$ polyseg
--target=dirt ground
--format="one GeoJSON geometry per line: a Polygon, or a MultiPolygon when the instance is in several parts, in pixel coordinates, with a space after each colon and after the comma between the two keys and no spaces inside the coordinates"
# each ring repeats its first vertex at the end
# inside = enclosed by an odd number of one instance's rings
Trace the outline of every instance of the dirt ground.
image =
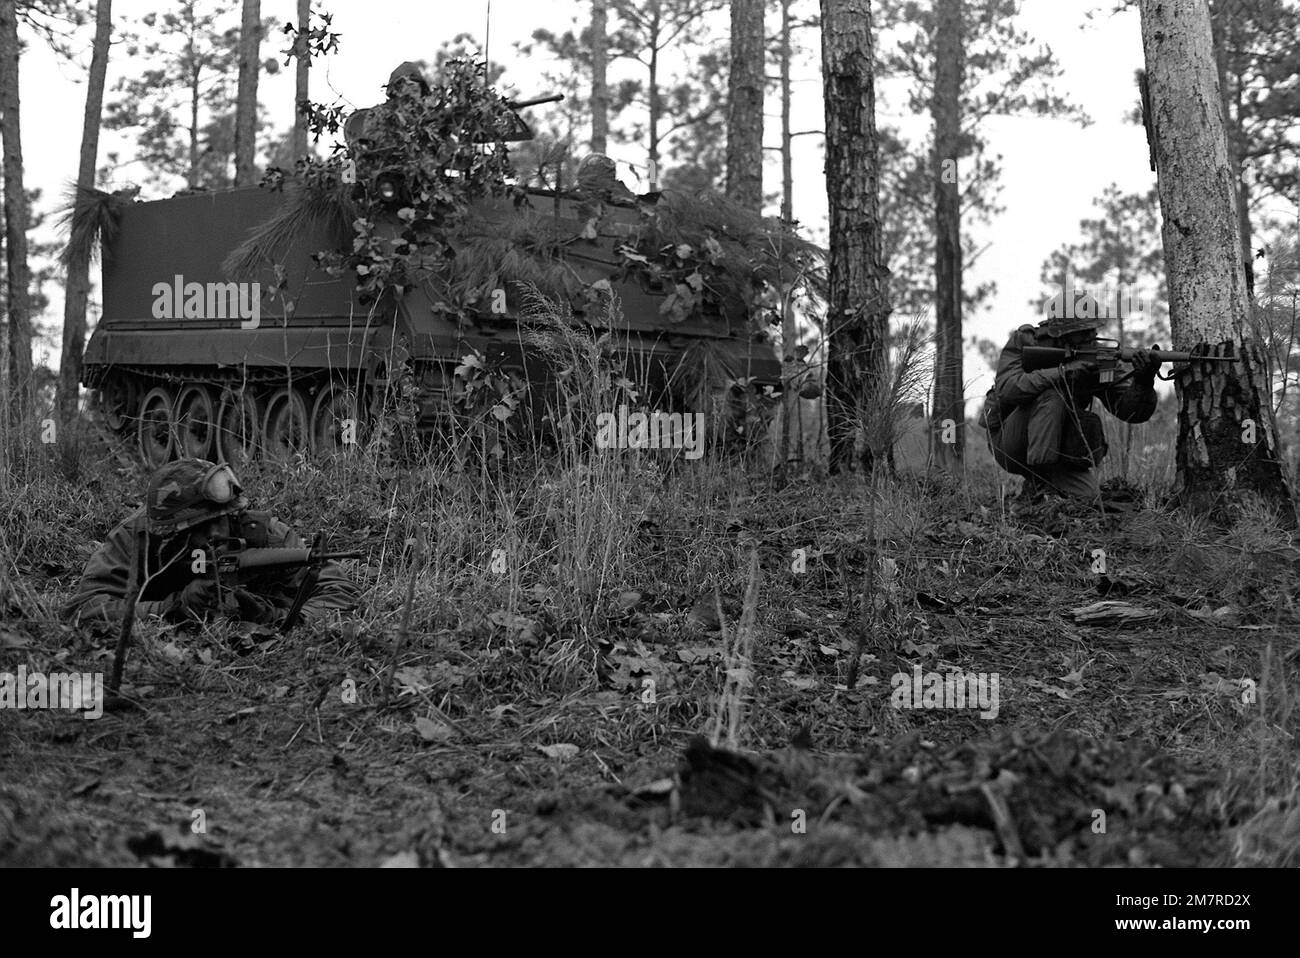
{"type": "MultiPolygon", "coordinates": [[[[439,595],[417,590],[415,623],[383,703],[384,676],[399,617],[404,575],[366,562],[350,568],[369,589],[369,613],[322,631],[242,638],[224,624],[186,635],[152,623],[137,627],[124,690],[132,705],[89,722],[73,711],[0,711],[0,865],[454,866],[593,865],[1017,865],[1041,866],[1295,864],[1300,833],[1294,782],[1298,554],[1244,530],[1224,536],[1149,507],[1116,517],[1052,503],[1013,515],[1006,502],[913,484],[885,504],[879,522],[886,561],[874,586],[875,623],[862,633],[861,587],[870,549],[860,484],[799,482],[738,492],[724,508],[681,506],[639,526],[628,580],[606,584],[585,632],[557,611],[557,578],[524,570],[506,592],[439,595]],[[897,708],[896,674],[910,682],[915,670],[997,676],[998,708],[897,708]],[[738,751],[707,745],[728,671],[749,690],[738,751]],[[724,662],[728,637],[736,636],[751,555],[759,557],[752,662],[724,662]],[[1102,601],[1128,603],[1128,620],[1087,623],[1071,611],[1102,601]],[[844,685],[859,637],[864,655],[855,689],[844,685]],[[719,584],[724,623],[719,623],[710,578],[719,584]]],[[[113,637],[60,626],[54,613],[73,587],[88,548],[118,517],[109,508],[80,520],[85,536],[51,534],[47,549],[25,541],[0,637],[0,670],[109,671],[113,637]]],[[[343,510],[339,537],[374,544],[370,518],[343,510]]],[[[305,523],[308,507],[280,501],[281,511],[305,523]]]]}

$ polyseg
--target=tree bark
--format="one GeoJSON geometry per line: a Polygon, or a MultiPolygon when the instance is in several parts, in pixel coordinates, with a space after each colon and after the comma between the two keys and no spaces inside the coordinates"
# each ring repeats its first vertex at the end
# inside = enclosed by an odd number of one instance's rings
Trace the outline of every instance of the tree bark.
{"type": "Polygon", "coordinates": [[[960,224],[960,197],[957,168],[961,129],[960,100],[964,67],[963,0],[937,0],[933,44],[935,60],[935,82],[932,104],[935,144],[932,162],[935,204],[935,336],[936,348],[932,434],[935,459],[942,469],[953,469],[963,460],[965,435],[962,318],[962,258],[960,224]],[[947,430],[948,419],[955,425],[955,433],[947,430]]]}
{"type": "Polygon", "coordinates": [[[753,212],[761,214],[763,201],[762,188],[763,155],[762,150],[765,71],[764,0],[730,0],[731,28],[727,126],[726,177],[725,192],[727,196],[753,212]]]}
{"type": "MultiPolygon", "coordinates": [[[[874,82],[870,8],[868,0],[821,0],[822,62],[825,109],[825,164],[829,212],[830,258],[827,322],[829,340],[827,414],[832,471],[851,465],[854,439],[864,416],[883,412],[866,408],[869,397],[876,393],[886,374],[888,320],[887,269],[883,263],[878,206],[879,162],[874,112],[874,82]]],[[[868,470],[873,466],[871,450],[867,446],[863,464],[868,470]]]]}
{"type": "Polygon", "coordinates": [[[235,185],[239,187],[256,185],[256,169],[255,165],[257,121],[257,94],[261,29],[260,0],[243,0],[235,126],[235,185]]]}
{"type": "Polygon", "coordinates": [[[1211,7],[1211,23],[1216,66],[1219,82],[1219,91],[1233,175],[1237,190],[1237,206],[1238,226],[1242,248],[1248,299],[1253,298],[1253,257],[1249,211],[1249,191],[1244,174],[1243,152],[1245,148],[1245,136],[1241,126],[1241,77],[1232,75],[1228,66],[1228,47],[1236,42],[1233,18],[1234,10],[1227,10],[1221,2],[1211,7]],[[1236,108],[1235,112],[1230,105],[1234,100],[1236,108]]]}
{"type": "Polygon", "coordinates": [[[1217,354],[1235,356],[1235,363],[1192,364],[1178,376],[1179,425],[1175,493],[1187,509],[1232,521],[1248,493],[1260,496],[1294,528],[1296,513],[1281,461],[1281,452],[1269,394],[1267,361],[1249,323],[1249,303],[1237,209],[1238,196],[1231,168],[1207,0],[1140,0],[1142,35],[1149,84],[1170,303],[1170,320],[1175,349],[1187,349],[1200,342],[1210,343],[1217,354]]]}
{"type": "Polygon", "coordinates": [[[296,79],[295,84],[295,109],[291,148],[295,161],[305,157],[309,151],[307,118],[302,111],[302,105],[310,98],[309,89],[310,54],[307,38],[310,30],[310,0],[298,0],[297,9],[297,36],[295,44],[296,79]]]}
{"type": "Polygon", "coordinates": [[[32,333],[30,322],[30,279],[27,236],[29,213],[25,190],[20,115],[19,56],[15,0],[0,0],[0,134],[3,138],[5,249],[7,276],[8,361],[6,371],[9,378],[7,401],[14,422],[23,422],[30,407],[33,395],[32,333]]]}
{"type": "Polygon", "coordinates": [[[649,189],[655,191],[660,173],[658,166],[659,156],[659,135],[658,130],[661,110],[658,74],[660,31],[662,21],[659,0],[651,0],[650,28],[647,32],[649,41],[650,51],[648,71],[648,167],[649,189]]]}
{"type": "MultiPolygon", "coordinates": [[[[781,152],[782,174],[781,217],[786,224],[793,223],[793,174],[791,113],[792,101],[791,68],[792,53],[791,40],[791,6],[794,0],[781,0],[781,25],[779,58],[781,109],[781,152]]],[[[783,384],[782,450],[785,460],[803,460],[802,404],[798,392],[788,381],[783,384]]],[[[788,375],[793,352],[798,341],[798,328],[792,300],[785,294],[782,301],[782,358],[788,375]]]]}
{"type": "MultiPolygon", "coordinates": [[[[88,248],[77,252],[68,263],[58,392],[60,417],[65,428],[76,419],[85,335],[87,306],[91,286],[88,272],[93,252],[88,248]]],[[[98,0],[96,7],[96,24],[88,82],[77,183],[74,204],[79,203],[87,191],[94,188],[99,135],[109,47],[112,30],[111,0],[98,0]]]]}
{"type": "Polygon", "coordinates": [[[199,84],[201,73],[200,69],[193,57],[196,44],[192,34],[189,43],[192,67],[190,71],[190,82],[189,86],[190,102],[189,152],[187,178],[188,188],[192,190],[198,187],[199,169],[199,134],[198,121],[200,98],[201,94],[199,84]]]}
{"type": "Polygon", "coordinates": [[[591,153],[607,153],[609,96],[607,82],[608,46],[607,20],[608,0],[592,0],[591,42],[592,64],[591,105],[591,153]]]}

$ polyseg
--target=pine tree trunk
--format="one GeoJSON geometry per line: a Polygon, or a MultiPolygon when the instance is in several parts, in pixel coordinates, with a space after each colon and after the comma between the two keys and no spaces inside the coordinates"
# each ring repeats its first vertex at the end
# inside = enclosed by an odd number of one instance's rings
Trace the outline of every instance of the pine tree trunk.
{"type": "Polygon", "coordinates": [[[14,422],[22,422],[31,404],[33,376],[27,231],[29,218],[28,202],[24,187],[23,157],[20,130],[19,49],[16,13],[14,0],[0,0],[0,134],[3,138],[5,249],[7,278],[8,362],[6,372],[9,377],[7,403],[14,422]]]}
{"type": "Polygon", "coordinates": [[[963,15],[962,0],[937,0],[933,45],[935,60],[935,87],[932,102],[935,144],[932,162],[935,203],[935,233],[936,347],[932,433],[935,461],[944,469],[954,469],[963,458],[965,433],[962,320],[962,260],[960,230],[960,199],[957,165],[960,142],[960,98],[964,60],[963,15]],[[949,419],[955,427],[955,435],[946,427],[949,419]]]}
{"type": "Polygon", "coordinates": [[[1253,298],[1253,267],[1249,210],[1249,190],[1244,177],[1243,153],[1245,146],[1245,136],[1240,124],[1241,110],[1241,77],[1232,75],[1228,68],[1228,47],[1237,42],[1232,18],[1234,10],[1225,10],[1223,3],[1214,3],[1211,9],[1211,23],[1217,75],[1232,171],[1237,190],[1237,212],[1248,298],[1253,298]],[[1235,113],[1230,105],[1234,100],[1236,108],[1235,113]]]}
{"type": "MultiPolygon", "coordinates": [[[[876,392],[887,370],[888,297],[886,268],[882,259],[878,206],[879,162],[874,112],[874,82],[870,6],[868,0],[821,0],[822,65],[825,108],[825,164],[829,212],[830,262],[827,325],[829,336],[827,415],[832,471],[852,465],[853,442],[868,398],[876,392]]],[[[863,466],[869,471],[873,460],[869,448],[863,466]]]]}
{"type": "Polygon", "coordinates": [[[655,190],[660,172],[658,168],[659,152],[659,135],[658,131],[661,109],[658,81],[659,50],[661,19],[659,0],[651,0],[651,10],[650,25],[648,32],[649,45],[648,90],[648,164],[649,190],[655,190]]]}
{"type": "MultiPolygon", "coordinates": [[[[188,91],[190,99],[189,158],[187,176],[187,187],[192,190],[198,188],[199,170],[199,132],[198,123],[200,96],[199,82],[201,77],[200,69],[197,65],[191,68],[188,91]]],[[[190,52],[191,62],[194,62],[193,39],[190,43],[191,48],[190,52]]]]}
{"type": "Polygon", "coordinates": [[[295,46],[296,68],[294,125],[291,144],[292,154],[295,161],[306,156],[309,150],[307,117],[302,113],[301,107],[310,97],[309,88],[310,54],[307,39],[310,29],[310,0],[298,0],[297,9],[297,38],[295,46]]]}
{"type": "MultiPolygon", "coordinates": [[[[781,0],[780,64],[782,193],[781,198],[781,219],[788,224],[793,222],[793,173],[791,115],[792,98],[791,75],[791,0],[781,0]]],[[[802,403],[797,390],[787,381],[783,389],[782,444],[784,459],[801,461],[803,457],[802,403]]],[[[788,364],[798,341],[798,327],[791,297],[787,295],[782,300],[782,360],[788,364]]]]}
{"type": "Polygon", "coordinates": [[[257,122],[257,94],[261,29],[260,0],[243,0],[235,126],[235,183],[236,187],[257,185],[255,162],[257,122]]]}
{"type": "Polygon", "coordinates": [[[1247,493],[1254,493],[1281,512],[1286,522],[1295,526],[1295,511],[1281,462],[1280,448],[1268,387],[1268,369],[1264,352],[1250,329],[1248,297],[1238,219],[1236,184],[1232,176],[1207,0],[1140,0],[1143,42],[1149,83],[1170,302],[1170,319],[1175,348],[1186,349],[1202,341],[1213,345],[1216,353],[1236,355],[1236,363],[1192,364],[1178,378],[1179,423],[1175,491],[1185,507],[1229,521],[1247,493]]]}
{"type": "Polygon", "coordinates": [[[731,24],[726,163],[726,196],[752,211],[761,214],[763,200],[762,189],[763,154],[762,150],[765,67],[764,0],[731,0],[731,24]]]}
{"type": "MultiPolygon", "coordinates": [[[[76,419],[85,335],[87,305],[91,286],[89,276],[91,249],[80,250],[67,264],[67,279],[58,392],[60,418],[65,428],[76,419]]],[[[110,39],[112,31],[111,0],[98,0],[96,7],[96,24],[88,82],[75,202],[80,202],[83,192],[94,188],[100,123],[110,39]]]]}
{"type": "Polygon", "coordinates": [[[608,0],[592,0],[591,45],[592,59],[591,112],[591,153],[606,153],[608,140],[608,111],[609,107],[607,77],[608,54],[607,15],[608,0]]]}

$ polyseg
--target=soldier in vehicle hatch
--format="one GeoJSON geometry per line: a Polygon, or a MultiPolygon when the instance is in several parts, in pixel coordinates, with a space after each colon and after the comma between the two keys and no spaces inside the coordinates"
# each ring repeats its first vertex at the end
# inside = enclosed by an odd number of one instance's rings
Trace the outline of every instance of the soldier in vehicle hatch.
{"type": "Polygon", "coordinates": [[[382,108],[391,108],[395,106],[402,91],[406,84],[413,84],[421,96],[428,96],[432,90],[418,65],[410,61],[406,61],[394,69],[384,87],[388,97],[383,105],[359,109],[350,115],[344,124],[344,137],[350,149],[357,148],[364,150],[374,147],[372,132],[377,120],[376,113],[382,108]]]}
{"type": "MultiPolygon", "coordinates": [[[[995,383],[987,395],[981,417],[995,461],[1006,471],[1026,477],[1021,499],[1028,501],[1050,494],[1098,502],[1101,494],[1097,468],[1108,450],[1100,417],[1090,410],[1095,397],[1116,417],[1131,424],[1148,421],[1158,405],[1153,383],[1161,362],[1143,350],[1133,358],[1133,375],[1107,385],[1100,382],[1096,363],[1078,358],[1056,367],[1025,372],[1020,351],[1028,346],[1081,347],[1095,340],[1103,321],[1093,318],[1052,316],[1035,327],[1027,324],[1013,332],[999,359],[995,383]]],[[[1097,310],[1077,310],[1088,316],[1097,316],[1097,310]]]]}
{"type": "MultiPolygon", "coordinates": [[[[195,559],[222,540],[241,539],[248,548],[303,549],[303,542],[287,525],[266,513],[252,510],[229,466],[196,459],[171,462],[158,469],[149,480],[145,505],[120,523],[88,560],[77,593],[65,608],[65,618],[74,623],[120,622],[127,593],[132,553],[138,556],[137,575],[140,591],[135,607],[136,618],[160,617],[172,622],[201,621],[217,616],[269,626],[281,624],[309,570],[305,568],[266,568],[257,575],[221,585],[211,569],[195,559]]],[[[334,561],[324,561],[298,615],[307,623],[335,611],[351,611],[358,605],[359,591],[334,561]]]]}

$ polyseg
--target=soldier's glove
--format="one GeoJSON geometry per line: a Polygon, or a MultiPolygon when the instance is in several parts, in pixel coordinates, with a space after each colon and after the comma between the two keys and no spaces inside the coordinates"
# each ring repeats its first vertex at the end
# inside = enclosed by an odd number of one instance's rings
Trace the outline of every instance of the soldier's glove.
{"type": "Polygon", "coordinates": [[[1089,374],[1097,372],[1097,365],[1093,360],[1079,358],[1075,358],[1061,365],[1062,378],[1069,380],[1089,374]]]}
{"type": "MultiPolygon", "coordinates": [[[[1135,381],[1152,387],[1161,365],[1161,361],[1157,356],[1153,356],[1151,352],[1146,350],[1137,350],[1133,356],[1132,363],[1134,371],[1133,376],[1135,381]]],[[[1157,351],[1161,348],[1157,345],[1151,348],[1157,351]]]]}
{"type": "Polygon", "coordinates": [[[281,617],[282,611],[270,601],[241,588],[233,591],[233,597],[238,607],[238,616],[240,620],[262,624],[275,624],[281,617]]]}
{"type": "Polygon", "coordinates": [[[182,619],[193,618],[201,619],[218,608],[218,590],[215,580],[199,578],[191,581],[178,593],[171,598],[167,611],[169,616],[182,619]]]}

